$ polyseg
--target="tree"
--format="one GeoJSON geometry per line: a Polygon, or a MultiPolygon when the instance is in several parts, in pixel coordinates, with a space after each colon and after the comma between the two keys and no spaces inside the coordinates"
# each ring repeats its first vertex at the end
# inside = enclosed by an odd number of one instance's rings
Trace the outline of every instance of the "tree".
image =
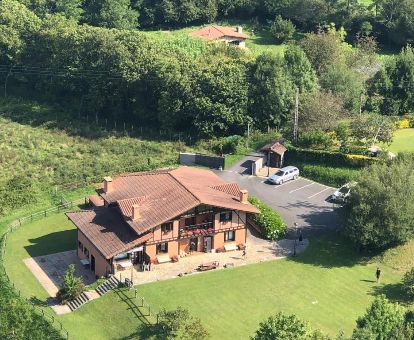
{"type": "Polygon", "coordinates": [[[68,18],[75,19],[73,20],[80,21],[84,11],[82,6],[83,4],[83,0],[56,0],[55,3],[55,10],[54,12],[63,14],[68,18]]]}
{"type": "Polygon", "coordinates": [[[280,312],[260,323],[259,328],[256,332],[252,339],[253,340],[272,340],[276,339],[281,340],[303,340],[307,339],[311,334],[308,324],[301,321],[294,315],[285,315],[280,312]]]}
{"type": "Polygon", "coordinates": [[[300,97],[299,106],[299,115],[298,124],[300,133],[316,130],[331,130],[336,127],[340,119],[344,118],[346,114],[344,107],[344,102],[341,97],[330,92],[321,91],[317,91],[302,94],[300,97]]]}
{"type": "Polygon", "coordinates": [[[369,114],[367,113],[356,116],[351,122],[351,130],[352,135],[357,142],[367,147],[372,146],[379,142],[387,143],[389,146],[392,142],[395,129],[395,125],[393,121],[390,117],[383,116],[376,114],[369,114]]]}
{"type": "Polygon", "coordinates": [[[86,17],[88,22],[101,27],[124,29],[135,29],[138,25],[138,12],[131,7],[131,0],[91,0],[88,4],[86,17]]]}
{"type": "Polygon", "coordinates": [[[371,332],[374,337],[369,336],[368,339],[385,340],[392,339],[396,332],[403,327],[405,319],[405,313],[403,308],[396,304],[389,302],[384,295],[381,295],[376,298],[367,310],[365,315],[357,320],[357,326],[355,333],[361,332],[362,328],[367,333],[366,336],[371,332]]]}
{"type": "Polygon", "coordinates": [[[360,113],[361,99],[364,87],[362,77],[357,73],[352,70],[345,64],[331,65],[320,78],[320,83],[323,88],[324,89],[340,96],[344,99],[344,107],[349,111],[353,113],[360,113]]]}
{"type": "Polygon", "coordinates": [[[81,277],[75,277],[75,265],[71,264],[68,268],[66,272],[61,278],[63,282],[56,296],[60,303],[64,304],[77,298],[84,290],[85,286],[81,277]]]}
{"type": "Polygon", "coordinates": [[[137,339],[151,338],[157,340],[204,340],[210,336],[198,318],[191,316],[188,310],[179,306],[177,309],[168,311],[164,309],[158,315],[158,323],[154,325],[150,324],[145,325],[139,329],[136,335],[137,339]]]}
{"type": "Polygon", "coordinates": [[[295,87],[287,72],[282,59],[271,54],[262,54],[257,58],[255,63],[252,68],[249,105],[250,114],[258,128],[264,130],[268,127],[276,127],[280,126],[282,122],[285,122],[294,105],[295,91],[295,87]]]}
{"type": "Polygon", "coordinates": [[[389,115],[403,115],[407,113],[414,112],[414,50],[410,45],[403,49],[399,55],[387,62],[385,66],[381,71],[377,73],[372,82],[370,82],[369,93],[371,101],[376,101],[376,106],[382,114],[389,115]]]}
{"type": "Polygon", "coordinates": [[[299,89],[300,93],[309,92],[315,89],[317,85],[317,79],[315,71],[314,71],[310,62],[303,50],[297,45],[289,45],[286,49],[284,53],[284,58],[286,66],[287,71],[295,85],[299,89]]]}
{"type": "Polygon", "coordinates": [[[293,23],[289,20],[284,20],[279,14],[275,19],[270,29],[271,32],[276,39],[278,43],[282,43],[288,40],[292,39],[293,36],[295,32],[295,27],[293,23]]]}
{"type": "Polygon", "coordinates": [[[414,297],[414,268],[412,268],[412,269],[406,272],[403,278],[403,282],[404,288],[406,292],[410,297],[414,297]]]}
{"type": "Polygon", "coordinates": [[[414,236],[414,222],[412,218],[414,211],[414,175],[412,171],[414,164],[413,157],[399,154],[395,160],[387,162],[379,162],[362,171],[358,179],[358,184],[353,189],[348,203],[345,207],[346,225],[345,229],[347,234],[353,242],[362,248],[377,249],[384,249],[404,242],[414,236]]]}

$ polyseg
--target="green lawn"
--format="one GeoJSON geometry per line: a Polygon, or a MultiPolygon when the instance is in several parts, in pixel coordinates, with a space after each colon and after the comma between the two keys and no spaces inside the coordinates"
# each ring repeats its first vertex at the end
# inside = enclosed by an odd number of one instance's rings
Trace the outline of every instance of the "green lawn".
{"type": "Polygon", "coordinates": [[[395,153],[400,152],[414,152],[414,128],[409,128],[411,129],[400,129],[396,131],[394,135],[393,142],[389,147],[390,151],[395,153]]]}
{"type": "MultiPolygon", "coordinates": [[[[375,269],[381,259],[373,260],[366,264],[354,251],[343,238],[335,234],[329,234],[311,240],[311,245],[307,251],[294,259],[268,262],[231,269],[207,273],[139,286],[139,294],[144,296],[154,309],[171,308],[181,305],[190,309],[193,314],[199,316],[214,339],[248,338],[256,329],[260,321],[276,311],[293,313],[310,322],[312,326],[333,335],[342,329],[349,335],[357,317],[362,314],[375,294],[379,292],[392,293],[392,297],[399,298],[400,294],[398,283],[402,275],[390,265],[381,262],[384,277],[380,286],[373,282],[375,269]]],[[[25,296],[29,297],[34,295],[43,301],[47,297],[41,286],[21,261],[27,257],[67,250],[75,247],[76,237],[73,227],[62,213],[23,226],[10,235],[5,262],[9,275],[25,296]]],[[[116,339],[127,337],[136,331],[144,320],[139,309],[133,308],[133,302],[123,295],[132,296],[132,292],[119,291],[111,293],[86,305],[74,313],[58,317],[69,331],[72,338],[81,339],[116,339]]]]}

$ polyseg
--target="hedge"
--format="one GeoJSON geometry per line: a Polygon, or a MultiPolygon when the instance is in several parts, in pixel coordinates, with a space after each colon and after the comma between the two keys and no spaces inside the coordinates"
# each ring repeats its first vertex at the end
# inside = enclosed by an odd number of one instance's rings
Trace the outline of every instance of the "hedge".
{"type": "Polygon", "coordinates": [[[346,183],[357,180],[360,170],[356,169],[348,168],[339,168],[330,167],[319,165],[305,165],[297,164],[300,171],[300,175],[307,178],[326,185],[335,187],[339,187],[346,183]]]}
{"type": "Polygon", "coordinates": [[[292,146],[288,146],[288,150],[285,154],[285,164],[296,165],[297,163],[308,164],[322,165],[330,167],[338,167],[360,169],[377,162],[382,161],[381,159],[362,155],[345,154],[338,152],[333,152],[321,150],[315,150],[303,149],[292,146]]]}
{"type": "Polygon", "coordinates": [[[256,224],[261,228],[263,236],[271,240],[277,240],[282,238],[286,235],[287,231],[287,226],[279,214],[262,201],[255,197],[249,197],[249,202],[259,209],[261,213],[252,215],[251,218],[255,224],[256,224]]]}

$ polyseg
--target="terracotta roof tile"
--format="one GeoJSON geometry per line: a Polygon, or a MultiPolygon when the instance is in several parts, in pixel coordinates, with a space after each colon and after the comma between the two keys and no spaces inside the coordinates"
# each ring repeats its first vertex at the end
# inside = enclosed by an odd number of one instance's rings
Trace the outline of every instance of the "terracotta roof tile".
{"type": "Polygon", "coordinates": [[[226,193],[235,197],[239,197],[240,193],[240,188],[238,184],[236,183],[226,183],[220,185],[212,186],[213,189],[221,191],[226,193]]]}
{"type": "Polygon", "coordinates": [[[145,242],[152,237],[152,233],[147,234],[140,237],[126,225],[121,215],[113,208],[105,208],[103,207],[92,210],[85,210],[66,213],[67,216],[78,228],[97,248],[105,258],[109,259],[121,252],[126,251],[145,242]]]}
{"type": "Polygon", "coordinates": [[[231,27],[227,27],[214,25],[210,25],[202,28],[198,30],[191,33],[192,36],[201,38],[208,41],[217,40],[225,37],[236,38],[243,40],[248,39],[248,37],[245,33],[237,32],[235,28],[231,27]]]}

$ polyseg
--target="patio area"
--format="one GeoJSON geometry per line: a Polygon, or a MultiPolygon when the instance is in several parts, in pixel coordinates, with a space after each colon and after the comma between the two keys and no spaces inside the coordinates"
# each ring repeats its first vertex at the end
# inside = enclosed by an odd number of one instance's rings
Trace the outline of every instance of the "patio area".
{"type": "Polygon", "coordinates": [[[95,275],[89,269],[85,269],[81,264],[79,258],[77,257],[76,250],[72,250],[63,252],[36,257],[25,259],[23,261],[28,268],[51,297],[55,297],[62,282],[60,278],[66,271],[70,264],[74,264],[76,269],[75,274],[82,277],[85,284],[88,285],[95,281],[95,275]]]}
{"type": "MultiPolygon", "coordinates": [[[[220,253],[201,253],[181,258],[175,263],[170,262],[151,266],[151,271],[142,271],[140,267],[136,266],[128,268],[124,271],[117,273],[117,277],[122,281],[126,278],[133,281],[134,285],[138,285],[180,277],[181,276],[199,274],[203,272],[196,269],[201,265],[207,263],[218,262],[219,266],[216,270],[229,268],[284,258],[293,255],[295,245],[293,240],[268,241],[260,238],[248,232],[246,255],[243,256],[243,250],[238,250],[220,253]]],[[[304,251],[307,247],[309,243],[307,239],[304,239],[302,244],[296,243],[296,253],[298,254],[304,251]]]]}

